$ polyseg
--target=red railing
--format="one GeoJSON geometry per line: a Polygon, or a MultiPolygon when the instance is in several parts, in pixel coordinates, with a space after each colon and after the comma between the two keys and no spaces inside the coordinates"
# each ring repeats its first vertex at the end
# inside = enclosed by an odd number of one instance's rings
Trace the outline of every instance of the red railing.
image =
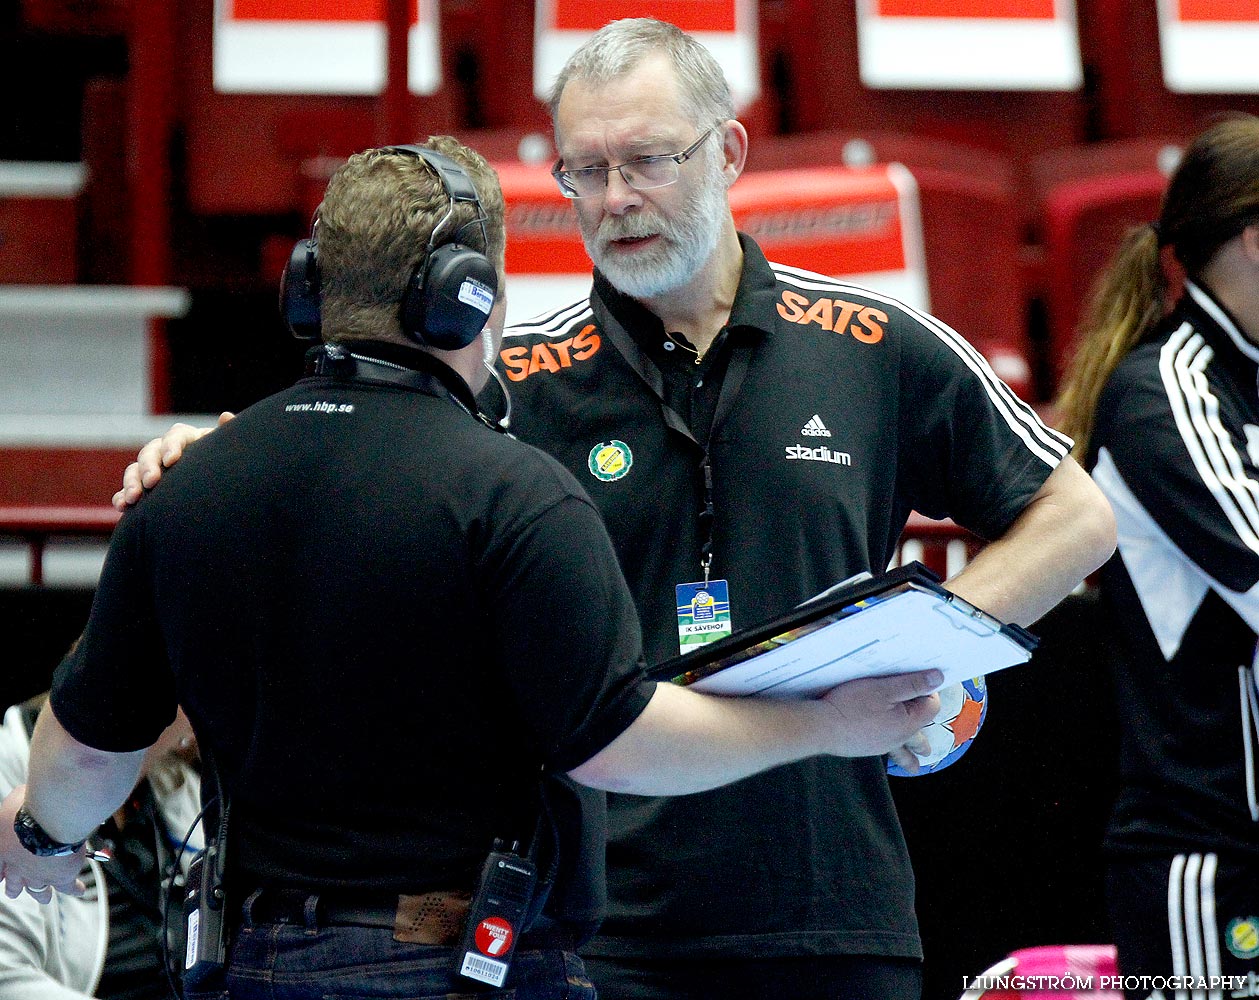
{"type": "MultiPolygon", "coordinates": [[[[0,506],[0,537],[16,537],[26,544],[30,553],[30,583],[35,586],[44,585],[44,556],[48,541],[54,537],[109,537],[121,514],[105,506],[0,506]]],[[[978,547],[978,539],[951,521],[933,521],[915,513],[911,516],[901,541],[901,561],[917,559],[945,578],[957,572],[978,547]]]]}
{"type": "Polygon", "coordinates": [[[108,538],[121,515],[111,507],[57,506],[11,507],[0,507],[0,537],[17,537],[27,545],[30,553],[30,583],[35,586],[44,586],[44,555],[48,540],[53,537],[93,537],[108,538]]]}
{"type": "Polygon", "coordinates": [[[913,560],[919,561],[934,571],[944,580],[960,571],[983,544],[979,538],[950,520],[932,520],[915,512],[911,514],[898,546],[898,561],[903,563],[913,560]]]}

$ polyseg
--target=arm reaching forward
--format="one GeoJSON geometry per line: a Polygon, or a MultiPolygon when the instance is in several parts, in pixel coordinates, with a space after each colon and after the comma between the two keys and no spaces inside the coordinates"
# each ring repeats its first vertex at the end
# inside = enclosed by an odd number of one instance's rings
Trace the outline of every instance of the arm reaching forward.
{"type": "Polygon", "coordinates": [[[614,791],[648,795],[686,794],[716,787],[784,763],[819,754],[856,757],[903,753],[903,747],[932,719],[939,707],[938,696],[932,693],[943,680],[937,669],[850,681],[835,688],[819,699],[806,701],[759,698],[726,698],[698,693],[665,683],[658,684],[645,709],[625,731],[591,758],[568,773],[583,784],[614,791]]]}

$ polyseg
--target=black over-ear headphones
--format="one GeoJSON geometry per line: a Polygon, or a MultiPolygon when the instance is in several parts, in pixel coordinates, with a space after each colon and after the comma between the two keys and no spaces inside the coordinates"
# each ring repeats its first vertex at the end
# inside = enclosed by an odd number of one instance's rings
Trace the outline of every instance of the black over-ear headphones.
{"type": "MultiPolygon", "coordinates": [[[[431,234],[423,262],[410,277],[399,308],[403,333],[421,344],[444,350],[457,350],[473,342],[481,332],[495,301],[499,272],[486,255],[456,241],[437,245],[438,235],[450,219],[459,201],[474,204],[478,217],[470,224],[480,224],[483,246],[488,249],[484,214],[473,182],[461,165],[441,152],[412,145],[381,147],[386,151],[414,155],[424,160],[436,173],[450,202],[449,210],[431,234]]],[[[296,243],[281,282],[280,302],[282,314],[291,332],[300,339],[318,339],[320,335],[321,282],[318,265],[317,218],[310,237],[296,243]]]]}

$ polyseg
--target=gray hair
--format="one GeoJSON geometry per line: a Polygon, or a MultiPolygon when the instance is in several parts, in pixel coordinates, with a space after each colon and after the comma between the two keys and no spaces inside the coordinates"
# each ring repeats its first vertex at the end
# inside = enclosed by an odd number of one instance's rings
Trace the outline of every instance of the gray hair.
{"type": "Polygon", "coordinates": [[[730,89],[720,66],[707,48],[673,24],[649,18],[632,18],[613,21],[598,31],[572,55],[561,70],[548,95],[548,102],[553,122],[564,89],[571,80],[578,79],[603,85],[631,71],[647,57],[660,51],[668,56],[675,70],[684,111],[701,127],[733,118],[735,113],[730,89]]]}

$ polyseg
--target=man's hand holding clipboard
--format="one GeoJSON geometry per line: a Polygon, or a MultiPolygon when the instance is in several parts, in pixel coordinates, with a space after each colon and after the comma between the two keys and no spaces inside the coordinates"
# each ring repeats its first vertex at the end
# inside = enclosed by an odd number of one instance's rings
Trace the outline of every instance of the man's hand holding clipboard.
{"type": "Polygon", "coordinates": [[[840,684],[859,679],[881,677],[929,668],[941,671],[937,688],[1028,661],[1038,640],[1019,626],[1003,623],[943,588],[933,572],[915,561],[882,575],[836,587],[776,620],[739,632],[651,668],[651,677],[714,694],[799,698],[815,698],[840,684]]]}
{"type": "Polygon", "coordinates": [[[869,743],[868,755],[886,752],[886,734],[908,720],[920,722],[904,745],[890,752],[890,761],[911,774],[919,772],[919,758],[929,754],[931,745],[920,727],[934,720],[939,703],[934,691],[1028,660],[1038,641],[1019,626],[1003,623],[941,587],[938,577],[919,563],[911,563],[877,578],[867,575],[839,584],[777,620],[738,633],[662,663],[651,671],[652,677],[716,695],[823,699],[839,713],[842,727],[859,749],[869,743]]]}

